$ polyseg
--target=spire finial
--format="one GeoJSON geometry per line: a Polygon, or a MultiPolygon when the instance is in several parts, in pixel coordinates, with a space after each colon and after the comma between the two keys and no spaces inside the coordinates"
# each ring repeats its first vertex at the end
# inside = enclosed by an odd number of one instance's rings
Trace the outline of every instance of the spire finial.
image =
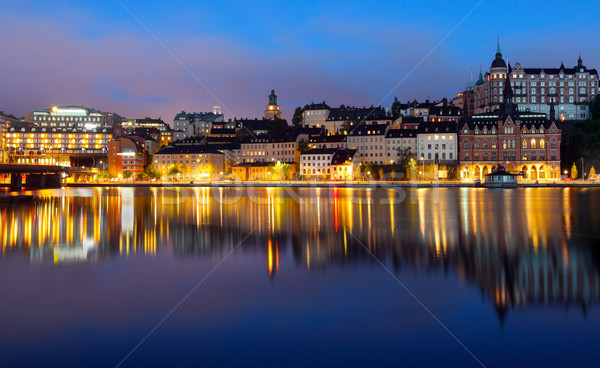
{"type": "Polygon", "coordinates": [[[470,81],[472,85],[473,82],[473,71],[471,66],[470,71],[470,81]]]}
{"type": "Polygon", "coordinates": [[[500,47],[499,34],[497,37],[497,53],[501,53],[500,47]]]}

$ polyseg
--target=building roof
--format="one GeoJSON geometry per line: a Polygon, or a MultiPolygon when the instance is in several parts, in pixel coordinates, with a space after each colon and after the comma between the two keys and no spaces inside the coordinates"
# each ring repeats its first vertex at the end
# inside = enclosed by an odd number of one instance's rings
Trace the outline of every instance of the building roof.
{"type": "Polygon", "coordinates": [[[305,110],[327,110],[331,109],[325,102],[324,100],[322,103],[314,103],[314,102],[305,106],[304,109],[305,110]]]}
{"type": "Polygon", "coordinates": [[[388,124],[359,124],[353,129],[349,132],[349,136],[355,136],[376,135],[384,135],[389,126],[388,124]]]}
{"type": "Polygon", "coordinates": [[[174,120],[192,120],[197,121],[214,122],[223,118],[223,114],[215,114],[212,112],[188,113],[184,111],[180,113],[176,114],[174,120]]]}
{"type": "Polygon", "coordinates": [[[439,133],[457,133],[457,122],[430,122],[424,123],[419,125],[418,129],[416,129],[418,134],[439,133]]]}
{"type": "Polygon", "coordinates": [[[321,154],[321,155],[326,154],[333,154],[339,149],[337,148],[314,148],[312,149],[311,149],[302,154],[302,155],[306,155],[321,154]]]}
{"type": "Polygon", "coordinates": [[[311,137],[309,140],[310,143],[340,143],[345,142],[347,138],[346,135],[328,135],[330,136],[325,136],[311,137]]]}
{"type": "Polygon", "coordinates": [[[417,129],[391,129],[386,133],[386,138],[415,138],[417,135],[417,129]]]}
{"type": "Polygon", "coordinates": [[[368,108],[364,107],[360,108],[354,107],[347,107],[341,104],[340,108],[332,108],[326,121],[340,121],[359,120],[370,119],[370,120],[383,118],[387,118],[384,110],[380,106],[376,107],[372,106],[368,108]]]}
{"type": "Polygon", "coordinates": [[[331,165],[342,165],[352,161],[358,150],[354,149],[338,149],[334,154],[332,158],[331,165]]]}
{"type": "Polygon", "coordinates": [[[221,152],[211,145],[181,145],[175,146],[169,145],[159,150],[155,155],[168,154],[224,154],[221,152]]]}

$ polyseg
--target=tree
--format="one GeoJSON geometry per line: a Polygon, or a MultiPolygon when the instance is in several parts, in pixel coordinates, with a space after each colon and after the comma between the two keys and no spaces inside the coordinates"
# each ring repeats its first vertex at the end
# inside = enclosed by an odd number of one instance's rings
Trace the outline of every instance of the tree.
{"type": "Polygon", "coordinates": [[[286,120],[284,119],[274,119],[271,124],[268,131],[269,134],[275,134],[280,132],[289,126],[286,120]]]}
{"type": "Polygon", "coordinates": [[[590,168],[589,175],[589,179],[592,180],[595,178],[596,174],[596,172],[593,166],[590,168]]]}
{"type": "Polygon", "coordinates": [[[302,123],[302,114],[304,110],[303,108],[299,107],[297,107],[294,112],[294,114],[292,120],[292,125],[295,126],[300,126],[302,123]]]}
{"type": "Polygon", "coordinates": [[[169,166],[167,173],[170,176],[174,176],[181,173],[182,172],[180,168],[175,164],[173,164],[169,166]]]}
{"type": "Polygon", "coordinates": [[[391,108],[392,116],[395,117],[399,117],[401,114],[401,103],[399,102],[397,97],[394,97],[394,101],[391,108]]]}
{"type": "Polygon", "coordinates": [[[136,180],[146,180],[148,177],[148,175],[144,172],[139,172],[136,176],[136,180]]]}
{"type": "Polygon", "coordinates": [[[600,119],[600,94],[599,94],[592,98],[592,99],[589,104],[590,113],[591,113],[593,119],[596,120],[600,119]]]}
{"type": "Polygon", "coordinates": [[[124,170],[122,173],[123,180],[124,179],[130,179],[133,175],[132,171],[128,170],[124,170]]]}
{"type": "Polygon", "coordinates": [[[276,180],[289,180],[291,175],[291,165],[287,163],[282,163],[278,161],[276,165],[273,168],[276,180]]]}
{"type": "Polygon", "coordinates": [[[298,140],[298,145],[297,150],[298,150],[300,154],[302,154],[309,150],[309,146],[307,141],[305,140],[300,140],[299,142],[298,140]]]}
{"type": "Polygon", "coordinates": [[[403,147],[397,147],[397,154],[398,158],[397,163],[403,168],[406,175],[414,169],[416,162],[414,158],[415,156],[409,147],[401,148],[403,147]]]}
{"type": "Polygon", "coordinates": [[[570,175],[572,179],[576,179],[578,177],[578,173],[577,168],[574,162],[571,168],[571,173],[570,175]]]}

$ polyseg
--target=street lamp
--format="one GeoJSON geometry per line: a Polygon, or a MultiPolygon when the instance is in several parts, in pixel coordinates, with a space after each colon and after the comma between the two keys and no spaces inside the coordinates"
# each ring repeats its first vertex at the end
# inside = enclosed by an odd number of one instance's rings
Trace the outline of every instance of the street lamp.
{"type": "Polygon", "coordinates": [[[585,175],[584,165],[584,161],[583,157],[581,157],[582,167],[582,183],[583,183],[585,175]]]}
{"type": "Polygon", "coordinates": [[[424,175],[425,171],[424,166],[424,156],[422,155],[420,159],[422,160],[423,167],[422,171],[423,175],[422,176],[422,180],[424,180],[424,175]]]}

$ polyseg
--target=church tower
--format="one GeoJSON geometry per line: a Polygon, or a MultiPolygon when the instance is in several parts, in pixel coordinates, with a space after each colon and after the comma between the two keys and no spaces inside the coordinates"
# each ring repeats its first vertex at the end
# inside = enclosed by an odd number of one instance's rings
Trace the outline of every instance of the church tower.
{"type": "Polygon", "coordinates": [[[271,94],[268,96],[269,100],[268,101],[268,105],[266,106],[265,115],[265,119],[270,119],[275,118],[279,119],[281,115],[280,108],[278,104],[277,103],[277,95],[275,95],[274,90],[271,90],[271,94]]]}

